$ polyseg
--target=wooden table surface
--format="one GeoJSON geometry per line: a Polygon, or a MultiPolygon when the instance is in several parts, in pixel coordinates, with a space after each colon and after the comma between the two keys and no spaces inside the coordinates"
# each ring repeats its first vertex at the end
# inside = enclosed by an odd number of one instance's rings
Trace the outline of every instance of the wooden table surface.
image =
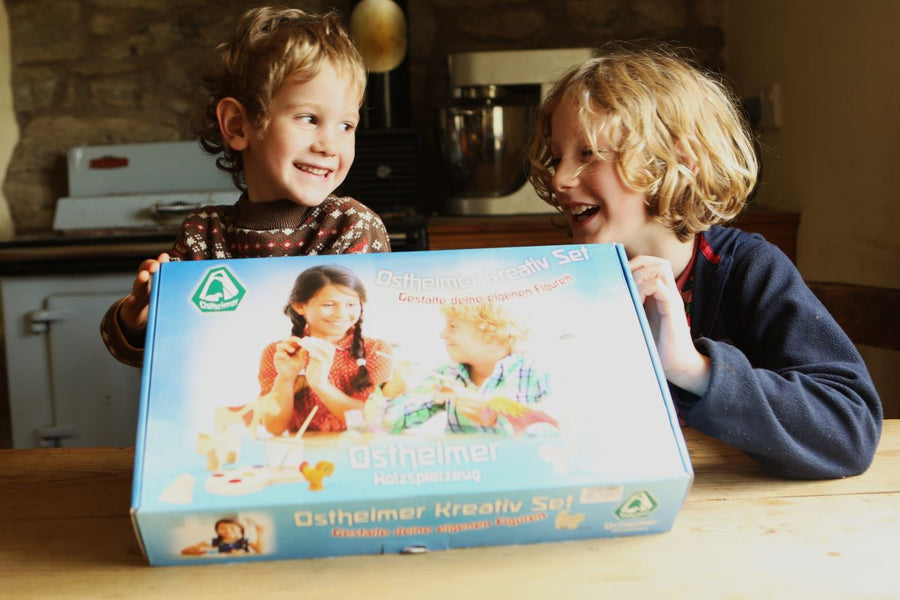
{"type": "Polygon", "coordinates": [[[390,599],[561,598],[900,598],[900,420],[888,420],[874,465],[862,476],[832,481],[783,481],[766,476],[745,456],[690,429],[684,431],[695,472],[694,484],[672,530],[665,534],[561,543],[455,550],[418,555],[393,555],[150,568],[141,554],[128,516],[134,453],[131,448],[0,450],[0,598],[240,598],[390,599]]]}

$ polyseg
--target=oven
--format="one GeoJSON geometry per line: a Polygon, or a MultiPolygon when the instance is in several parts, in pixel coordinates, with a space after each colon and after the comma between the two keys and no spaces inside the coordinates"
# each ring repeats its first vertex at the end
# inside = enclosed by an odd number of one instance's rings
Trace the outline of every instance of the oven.
{"type": "MultiPolygon", "coordinates": [[[[0,289],[13,448],[133,445],[135,439],[141,370],[120,364],[108,354],[99,336],[99,321],[112,303],[129,292],[139,261],[170,249],[184,214],[202,205],[235,203],[238,196],[228,175],[215,168],[213,157],[206,155],[195,141],[76,147],[68,152],[69,196],[57,200],[53,233],[31,235],[0,243],[0,289]]],[[[345,183],[336,191],[358,198],[383,217],[394,251],[427,249],[421,145],[417,132],[400,130],[368,131],[358,133],[357,157],[345,183]]]]}

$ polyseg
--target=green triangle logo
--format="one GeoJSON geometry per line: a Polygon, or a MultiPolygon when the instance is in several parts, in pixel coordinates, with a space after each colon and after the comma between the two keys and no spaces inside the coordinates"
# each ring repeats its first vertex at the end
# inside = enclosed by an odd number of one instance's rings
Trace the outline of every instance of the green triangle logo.
{"type": "Polygon", "coordinates": [[[246,292],[245,288],[231,272],[225,266],[210,269],[205,275],[191,299],[192,303],[202,312],[224,312],[236,310],[246,292]]]}
{"type": "Polygon", "coordinates": [[[631,519],[646,516],[650,514],[657,508],[658,504],[650,494],[644,490],[640,492],[636,492],[629,496],[618,508],[615,512],[620,519],[631,519]]]}

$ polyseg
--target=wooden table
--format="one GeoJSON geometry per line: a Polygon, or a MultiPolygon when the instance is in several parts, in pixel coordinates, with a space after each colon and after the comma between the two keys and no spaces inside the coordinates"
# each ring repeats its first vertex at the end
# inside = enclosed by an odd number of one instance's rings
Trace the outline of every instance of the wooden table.
{"type": "Polygon", "coordinates": [[[747,457],[690,429],[685,434],[695,470],[695,483],[671,532],[656,535],[562,543],[480,548],[416,555],[391,555],[157,568],[148,567],[137,546],[128,515],[133,457],[132,448],[0,450],[0,595],[5,598],[235,598],[396,599],[489,598],[542,599],[663,597],[670,598],[900,598],[900,420],[886,421],[877,457],[868,472],[858,477],[822,482],[786,481],[766,477],[747,457]]]}

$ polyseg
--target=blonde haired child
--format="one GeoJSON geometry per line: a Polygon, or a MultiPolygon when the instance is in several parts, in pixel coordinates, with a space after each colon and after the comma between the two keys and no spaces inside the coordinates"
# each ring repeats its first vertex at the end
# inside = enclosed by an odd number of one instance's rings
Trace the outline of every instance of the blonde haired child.
{"type": "Polygon", "coordinates": [[[232,39],[216,48],[217,65],[205,79],[209,94],[198,130],[204,150],[220,155],[216,165],[230,174],[241,196],[234,206],[207,206],[186,217],[171,252],[141,263],[130,294],[112,306],[101,323],[101,334],[112,355],[124,363],[141,366],[151,275],[168,260],[197,260],[315,254],[386,252],[391,251],[386,231],[380,217],[354,199],[337,197],[332,193],[344,180],[355,157],[355,130],[364,93],[366,75],[363,62],[335,12],[318,15],[291,8],[264,7],[247,10],[238,23],[232,39]]]}
{"type": "Polygon", "coordinates": [[[388,402],[385,420],[391,430],[397,432],[423,424],[441,411],[446,411],[448,432],[469,432],[522,433],[535,423],[546,423],[556,427],[558,422],[535,408],[538,403],[546,401],[550,392],[550,377],[521,351],[521,343],[529,332],[503,303],[487,302],[475,304],[450,305],[440,308],[446,322],[441,335],[451,362],[435,369],[421,384],[388,402]]]}
{"type": "Polygon", "coordinates": [[[441,307],[441,312],[449,323],[459,321],[475,324],[481,338],[486,342],[497,345],[498,349],[506,355],[512,354],[519,349],[521,344],[528,336],[528,329],[520,320],[514,316],[507,306],[496,302],[482,302],[484,303],[450,305],[441,307]]]}
{"type": "Polygon", "coordinates": [[[759,235],[720,226],[739,214],[756,182],[757,165],[751,138],[728,89],[714,77],[669,50],[614,47],[568,71],[553,87],[537,113],[535,136],[530,150],[531,180],[541,197],[565,215],[576,243],[621,242],[628,255],[677,409],[685,423],[746,452],[774,475],[799,478],[829,478],[858,474],[869,466],[880,436],[881,404],[859,352],[805,284],[790,259],[759,235]]]}

